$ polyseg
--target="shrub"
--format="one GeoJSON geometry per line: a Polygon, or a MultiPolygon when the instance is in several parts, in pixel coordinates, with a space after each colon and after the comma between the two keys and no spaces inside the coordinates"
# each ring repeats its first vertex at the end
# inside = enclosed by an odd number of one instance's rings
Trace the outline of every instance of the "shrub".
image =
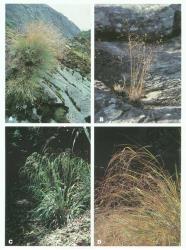
{"type": "Polygon", "coordinates": [[[113,156],[108,166],[105,177],[96,191],[96,204],[98,211],[96,215],[96,227],[95,231],[97,240],[101,239],[103,245],[179,245],[180,241],[180,180],[177,173],[174,177],[170,176],[168,172],[162,168],[156,158],[145,148],[126,147],[121,151],[113,156]]]}
{"type": "Polygon", "coordinates": [[[61,226],[77,216],[89,208],[90,196],[90,172],[89,165],[81,159],[66,153],[62,153],[58,155],[50,154],[52,155],[46,154],[42,155],[37,153],[34,153],[28,157],[24,166],[21,170],[21,174],[27,178],[29,182],[29,189],[32,193],[37,204],[35,208],[32,212],[34,218],[42,221],[43,224],[56,228],[61,226]]]}

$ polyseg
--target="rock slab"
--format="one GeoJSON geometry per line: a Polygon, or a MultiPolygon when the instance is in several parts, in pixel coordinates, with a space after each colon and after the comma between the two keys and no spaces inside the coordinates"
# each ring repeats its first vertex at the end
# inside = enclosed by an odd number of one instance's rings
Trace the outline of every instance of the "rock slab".
{"type": "Polygon", "coordinates": [[[96,40],[112,40],[118,38],[126,38],[129,32],[137,34],[141,36],[146,34],[150,40],[158,39],[162,37],[168,37],[180,34],[181,32],[181,5],[177,4],[168,5],[158,4],[142,4],[138,5],[134,4],[128,4],[124,5],[97,5],[95,9],[95,26],[96,40]]]}

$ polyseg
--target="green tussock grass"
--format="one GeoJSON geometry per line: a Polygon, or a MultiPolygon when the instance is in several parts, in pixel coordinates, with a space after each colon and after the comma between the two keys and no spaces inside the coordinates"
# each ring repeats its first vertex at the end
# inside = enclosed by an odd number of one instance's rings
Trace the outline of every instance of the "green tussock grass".
{"type": "Polygon", "coordinates": [[[28,157],[25,164],[20,171],[22,176],[26,177],[28,189],[32,194],[35,201],[36,206],[31,212],[33,218],[40,221],[45,226],[54,228],[58,228],[72,220],[81,214],[89,208],[90,204],[90,168],[88,163],[79,158],[66,153],[62,153],[58,155],[40,154],[35,152],[28,157]]]}
{"type": "Polygon", "coordinates": [[[33,103],[37,99],[39,94],[41,95],[41,91],[40,82],[46,74],[53,70],[57,65],[57,59],[63,57],[64,42],[59,36],[57,32],[54,28],[47,25],[41,22],[34,22],[36,23],[31,23],[27,26],[24,34],[17,33],[14,37],[11,34],[10,29],[7,28],[7,39],[6,72],[6,80],[7,78],[6,91],[7,99],[13,96],[18,102],[25,103],[29,102],[33,103]]]}
{"type": "Polygon", "coordinates": [[[145,245],[156,246],[160,245],[165,246],[173,246],[180,245],[180,178],[177,172],[173,178],[159,163],[155,157],[145,148],[125,147],[124,149],[113,156],[108,166],[104,179],[100,184],[96,191],[96,205],[97,209],[96,218],[95,237],[96,241],[101,240],[101,245],[126,245],[132,246],[145,245]]]}

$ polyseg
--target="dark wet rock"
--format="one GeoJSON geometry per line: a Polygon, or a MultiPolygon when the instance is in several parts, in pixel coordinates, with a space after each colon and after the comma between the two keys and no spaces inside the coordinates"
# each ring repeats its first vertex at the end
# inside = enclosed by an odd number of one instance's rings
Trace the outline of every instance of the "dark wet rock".
{"type": "Polygon", "coordinates": [[[168,106],[181,106],[181,48],[180,44],[181,44],[180,38],[176,38],[161,46],[155,51],[155,57],[149,73],[149,77],[146,79],[145,84],[146,98],[142,99],[143,104],[151,104],[147,102],[149,102],[153,105],[168,106]]]}
{"type": "MultiPolygon", "coordinates": [[[[95,43],[95,76],[96,80],[100,80],[110,87],[116,83],[121,83],[128,78],[129,73],[130,69],[130,65],[128,51],[128,47],[126,42],[99,42],[101,41],[95,43]]],[[[153,45],[151,44],[147,45],[147,48],[151,48],[153,52],[153,60],[147,81],[147,85],[156,88],[162,86],[162,82],[164,85],[170,79],[171,81],[176,80],[180,83],[181,59],[181,41],[180,37],[176,37],[178,38],[171,39],[167,42],[160,45],[153,45]],[[151,84],[152,80],[156,81],[156,85],[151,84]]],[[[169,87],[171,86],[169,83],[169,87]]]]}
{"type": "Polygon", "coordinates": [[[95,11],[95,27],[96,39],[105,40],[111,40],[122,39],[126,38],[129,32],[131,32],[140,35],[147,35],[150,40],[158,39],[162,37],[166,38],[180,34],[181,30],[181,5],[174,4],[170,5],[165,5],[159,4],[153,5],[145,4],[137,5],[127,4],[125,5],[97,5],[95,11]]]}
{"type": "Polygon", "coordinates": [[[141,123],[150,122],[154,123],[159,122],[171,122],[173,123],[180,122],[181,110],[180,106],[167,106],[169,105],[161,106],[153,105],[153,100],[150,106],[146,105],[140,106],[135,106],[131,104],[126,103],[122,98],[118,96],[110,89],[105,85],[101,82],[97,81],[95,83],[95,122],[126,123],[141,123]]]}
{"type": "Polygon", "coordinates": [[[180,122],[181,112],[181,108],[176,106],[171,106],[173,107],[155,107],[151,110],[147,111],[149,112],[149,119],[148,117],[147,122],[158,122],[163,123],[176,122],[180,122]]]}

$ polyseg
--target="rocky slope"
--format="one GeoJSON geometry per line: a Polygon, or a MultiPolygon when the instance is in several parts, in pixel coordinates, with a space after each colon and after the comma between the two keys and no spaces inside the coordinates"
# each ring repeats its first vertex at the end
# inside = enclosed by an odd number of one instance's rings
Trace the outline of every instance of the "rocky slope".
{"type": "Polygon", "coordinates": [[[75,36],[79,33],[80,33],[80,29],[66,17],[60,13],[56,11],[47,5],[43,4],[7,4],[6,7],[6,25],[7,25],[11,28],[17,29],[23,32],[25,27],[28,23],[32,22],[41,21],[45,23],[53,26],[62,34],[67,38],[71,38],[75,36]]]}
{"type": "Polygon", "coordinates": [[[68,121],[73,123],[80,122],[88,122],[90,119],[90,83],[88,79],[84,77],[82,77],[80,73],[71,69],[67,68],[61,69],[59,66],[54,75],[48,75],[47,79],[44,79],[42,83],[45,90],[51,96],[55,99],[55,103],[64,104],[68,109],[67,117],[68,121]]]}
{"type": "MultiPolygon", "coordinates": [[[[181,40],[178,34],[180,30],[179,24],[176,31],[177,33],[175,36],[175,20],[180,6],[176,5],[167,6],[157,5],[148,7],[141,4],[141,7],[131,8],[120,6],[108,7],[97,7],[96,12],[96,29],[98,29],[98,36],[96,40],[95,67],[95,76],[97,81],[95,83],[95,118],[96,122],[179,122],[181,117],[181,40]],[[119,24],[120,18],[127,12],[131,22],[135,20],[138,24],[135,31],[140,34],[140,25],[149,18],[150,20],[144,29],[147,33],[150,29],[149,37],[154,31],[157,36],[163,34],[166,36],[171,35],[164,40],[163,44],[159,45],[155,42],[149,42],[147,46],[153,49],[153,61],[148,75],[145,80],[145,93],[139,105],[130,104],[126,99],[112,91],[114,83],[118,83],[122,84],[129,74],[129,65],[127,51],[127,43],[124,38],[117,36],[113,39],[109,40],[103,31],[109,27],[112,28],[117,26],[116,18],[119,24]],[[160,21],[157,27],[156,24],[158,17],[160,21]],[[118,14],[118,20],[116,17],[116,11],[118,14]],[[154,28],[151,26],[154,22],[154,28]],[[168,28],[168,22],[170,27],[168,28]]],[[[124,33],[118,30],[118,34],[124,33]]]]}

